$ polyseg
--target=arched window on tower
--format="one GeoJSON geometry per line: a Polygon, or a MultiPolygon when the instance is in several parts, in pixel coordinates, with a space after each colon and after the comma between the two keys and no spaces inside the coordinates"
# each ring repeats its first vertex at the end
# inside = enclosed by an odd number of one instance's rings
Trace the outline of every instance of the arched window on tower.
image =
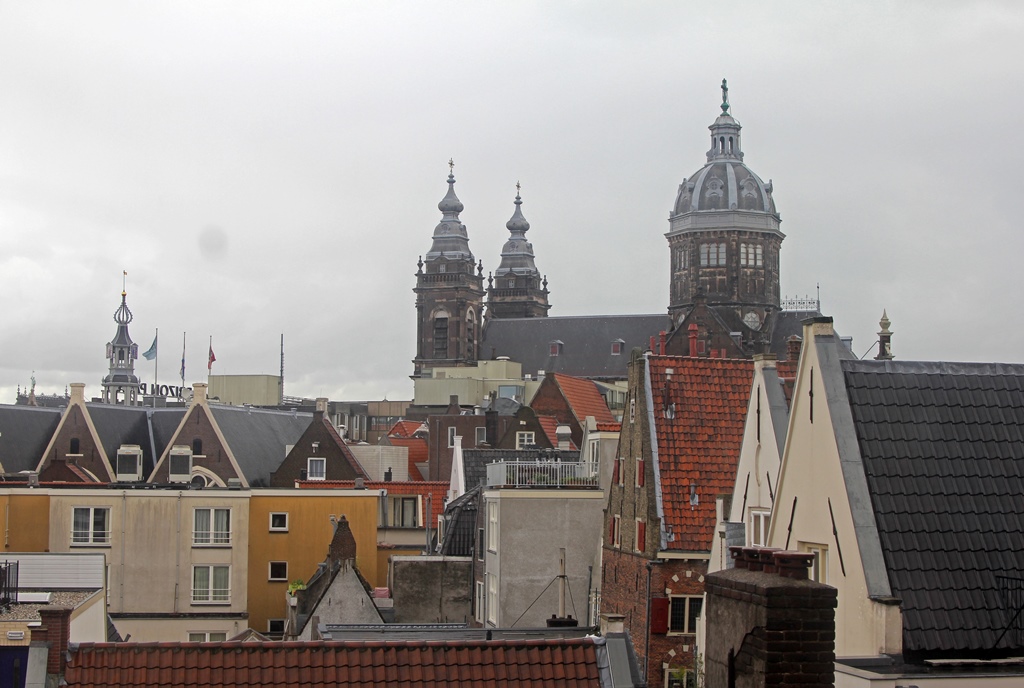
{"type": "Polygon", "coordinates": [[[474,311],[470,309],[467,314],[466,323],[466,358],[470,360],[475,360],[476,356],[476,319],[474,311]]]}
{"type": "Polygon", "coordinates": [[[433,325],[433,358],[438,359],[444,359],[448,358],[448,319],[447,314],[435,317],[433,325]]]}

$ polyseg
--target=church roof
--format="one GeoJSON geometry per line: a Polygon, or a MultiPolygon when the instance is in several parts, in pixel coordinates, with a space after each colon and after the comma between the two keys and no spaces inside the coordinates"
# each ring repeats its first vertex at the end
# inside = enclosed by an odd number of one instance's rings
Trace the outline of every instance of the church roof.
{"type": "Polygon", "coordinates": [[[506,227],[510,232],[510,237],[502,247],[500,264],[493,274],[500,276],[508,274],[538,276],[540,274],[535,264],[535,257],[532,244],[527,241],[525,234],[530,228],[530,224],[523,215],[521,210],[522,200],[518,192],[514,201],[515,209],[511,219],[506,223],[506,227]]]}
{"type": "Polygon", "coordinates": [[[435,228],[431,249],[426,255],[426,262],[436,261],[442,258],[449,260],[467,260],[474,263],[474,257],[469,248],[468,232],[466,226],[460,221],[459,213],[465,208],[456,195],[454,190],[455,178],[452,172],[448,177],[448,192],[437,206],[442,213],[442,219],[435,228]]]}
{"type": "Polygon", "coordinates": [[[656,337],[670,325],[666,314],[653,315],[611,315],[497,319],[491,319],[485,324],[479,349],[482,356],[493,358],[504,356],[522,364],[522,373],[536,376],[542,371],[552,371],[580,377],[603,379],[626,379],[630,350],[635,347],[649,348],[651,337],[656,337]],[[620,354],[613,354],[613,343],[621,340],[620,354]],[[552,355],[552,344],[556,344],[557,355],[552,355]]]}

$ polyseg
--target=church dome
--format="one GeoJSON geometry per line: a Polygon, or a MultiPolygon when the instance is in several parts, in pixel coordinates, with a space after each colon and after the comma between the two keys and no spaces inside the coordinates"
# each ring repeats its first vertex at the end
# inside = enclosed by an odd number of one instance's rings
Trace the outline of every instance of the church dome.
{"type": "Polygon", "coordinates": [[[744,156],[741,145],[741,124],[729,113],[728,89],[723,79],[723,93],[722,112],[709,128],[711,132],[711,147],[707,154],[707,163],[697,172],[683,180],[679,187],[672,212],[673,217],[701,211],[749,211],[769,214],[779,218],[772,196],[773,186],[771,180],[766,184],[743,161],[744,156]]]}

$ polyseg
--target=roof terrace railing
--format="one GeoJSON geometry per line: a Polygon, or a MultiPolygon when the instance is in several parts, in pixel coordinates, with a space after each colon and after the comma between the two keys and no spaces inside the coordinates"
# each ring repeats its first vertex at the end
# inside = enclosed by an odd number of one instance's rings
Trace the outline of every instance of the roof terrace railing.
{"type": "Polygon", "coordinates": [[[17,601],[19,584],[18,577],[19,563],[16,561],[5,561],[0,564],[0,609],[7,609],[17,601]]]}
{"type": "Polygon", "coordinates": [[[599,488],[598,474],[594,466],[587,462],[533,461],[501,461],[487,465],[487,485],[494,487],[538,488],[599,488]]]}

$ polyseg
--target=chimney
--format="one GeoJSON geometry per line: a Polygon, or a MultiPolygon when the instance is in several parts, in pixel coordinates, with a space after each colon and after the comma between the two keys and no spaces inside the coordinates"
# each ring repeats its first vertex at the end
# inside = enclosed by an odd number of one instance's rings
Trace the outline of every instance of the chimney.
{"type": "Polygon", "coordinates": [[[337,563],[348,561],[354,561],[356,556],[356,543],[349,524],[345,515],[341,515],[338,519],[332,519],[334,531],[332,539],[329,548],[329,558],[332,569],[337,563]]]}
{"type": "Polygon", "coordinates": [[[485,413],[486,443],[491,447],[495,447],[497,442],[498,428],[498,413],[495,407],[496,403],[496,397],[492,396],[491,403],[485,413]]]}
{"type": "Polygon", "coordinates": [[[689,351],[689,357],[696,357],[698,352],[697,351],[698,327],[696,323],[691,323],[688,327],[689,351]]]}
{"type": "Polygon", "coordinates": [[[890,360],[894,358],[891,352],[891,342],[892,332],[888,329],[891,322],[888,318],[885,309],[883,309],[883,315],[879,322],[881,330],[878,333],[879,338],[878,342],[879,346],[878,354],[875,356],[875,360],[890,360]]]}
{"type": "Polygon", "coordinates": [[[316,412],[322,414],[326,414],[328,411],[328,398],[322,397],[316,398],[316,404],[315,408],[316,412]]]}
{"type": "Polygon", "coordinates": [[[205,405],[207,402],[207,383],[193,383],[193,404],[205,405]]]}
{"type": "Polygon", "coordinates": [[[70,386],[71,389],[70,404],[80,404],[85,402],[84,393],[85,383],[71,383],[70,386]]]}
{"type": "MultiPolygon", "coordinates": [[[[49,649],[46,669],[48,677],[52,675],[58,677],[57,684],[64,673],[70,636],[70,628],[72,608],[59,606],[39,608],[41,620],[40,632],[45,632],[45,639],[49,644],[49,649]]],[[[37,634],[33,632],[32,636],[34,640],[37,634]]]]}
{"type": "Polygon", "coordinates": [[[798,335],[794,334],[787,338],[786,343],[787,361],[798,362],[802,347],[802,338],[798,335]]]}
{"type": "Polygon", "coordinates": [[[566,451],[570,449],[571,435],[571,428],[567,425],[562,424],[557,426],[556,430],[557,448],[561,451],[566,451]]]}
{"type": "Polygon", "coordinates": [[[600,631],[602,636],[614,633],[620,634],[625,632],[624,622],[626,617],[622,614],[602,613],[600,616],[600,631]]]}
{"type": "Polygon", "coordinates": [[[661,330],[659,334],[659,355],[665,355],[666,343],[666,330],[661,330]]]}
{"type": "Polygon", "coordinates": [[[393,476],[392,467],[388,467],[388,469],[384,473],[384,477],[383,475],[384,482],[390,482],[393,480],[393,476]]]}
{"type": "Polygon", "coordinates": [[[730,547],[730,554],[736,561],[736,567],[709,574],[706,578],[705,620],[707,631],[705,646],[705,685],[718,686],[733,685],[757,688],[785,683],[810,688],[834,687],[834,655],[836,589],[807,579],[807,570],[813,558],[812,554],[763,548],[730,547]],[[796,656],[802,656],[807,661],[793,661],[796,656]]]}

